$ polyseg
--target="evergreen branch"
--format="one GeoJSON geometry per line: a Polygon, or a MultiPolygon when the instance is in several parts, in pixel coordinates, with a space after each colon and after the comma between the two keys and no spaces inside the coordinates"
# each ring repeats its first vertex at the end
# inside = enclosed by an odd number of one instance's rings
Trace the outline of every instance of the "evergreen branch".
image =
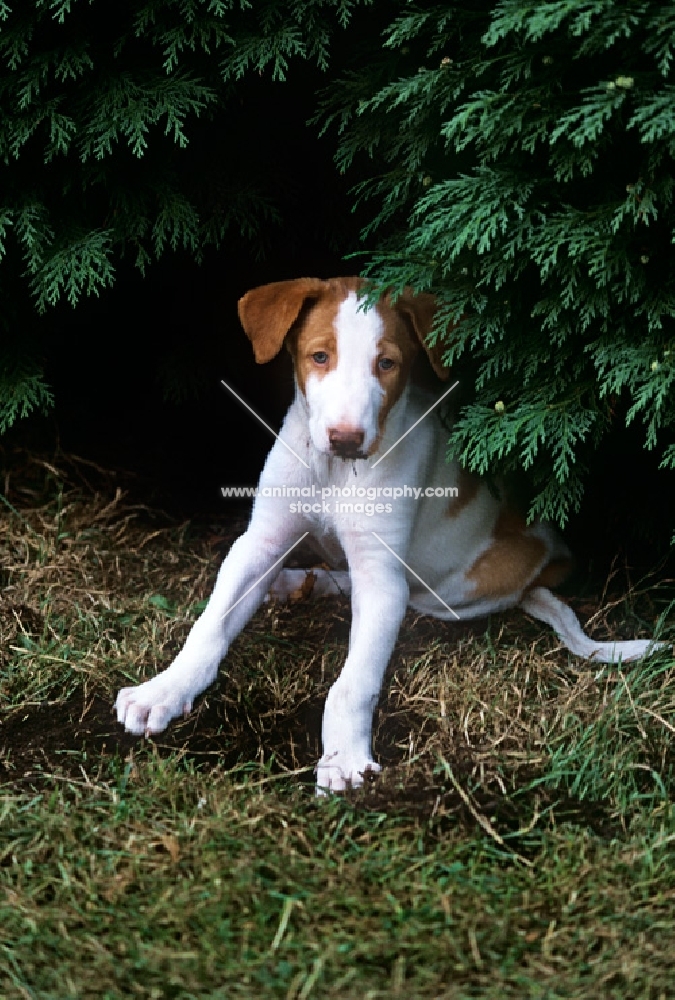
{"type": "Polygon", "coordinates": [[[5,255],[6,251],[5,240],[8,230],[13,224],[13,212],[7,209],[0,209],[0,262],[5,255]]]}
{"type": "Polygon", "coordinates": [[[69,241],[58,247],[50,247],[38,264],[32,262],[28,270],[32,274],[31,285],[39,312],[44,313],[49,305],[54,306],[64,293],[71,306],[75,306],[82,293],[99,295],[102,289],[112,286],[114,278],[114,269],[111,259],[112,241],[110,231],[94,231],[72,237],[69,241]]]}
{"type": "Polygon", "coordinates": [[[0,435],[4,434],[17,419],[25,418],[35,411],[41,411],[44,415],[54,402],[52,393],[44,381],[41,370],[24,358],[21,362],[11,361],[5,357],[0,356],[0,435]]]}
{"type": "Polygon", "coordinates": [[[168,242],[174,251],[179,248],[188,249],[196,252],[200,246],[199,233],[199,217],[194,205],[184,196],[173,189],[159,193],[160,207],[151,231],[156,259],[161,256],[168,242]]]}
{"type": "Polygon", "coordinates": [[[80,144],[80,157],[83,162],[92,157],[99,159],[111,155],[114,146],[123,136],[135,157],[142,157],[147,148],[149,129],[165,118],[164,135],[173,133],[173,140],[181,149],[187,145],[188,140],[183,127],[186,117],[190,114],[198,115],[210,104],[215,103],[216,95],[212,89],[196,81],[188,73],[176,73],[165,79],[149,78],[142,82],[130,73],[123,73],[103,91],[94,94],[90,102],[92,110],[80,144]]]}

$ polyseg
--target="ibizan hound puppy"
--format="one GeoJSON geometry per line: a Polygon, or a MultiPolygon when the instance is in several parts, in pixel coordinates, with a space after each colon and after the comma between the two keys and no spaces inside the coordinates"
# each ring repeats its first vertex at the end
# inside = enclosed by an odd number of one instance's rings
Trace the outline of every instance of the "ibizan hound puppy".
{"type": "Polygon", "coordinates": [[[394,303],[385,298],[368,310],[358,296],[364,282],[357,278],[324,280],[307,278],[270,284],[250,291],[239,301],[239,316],[260,364],[271,360],[286,342],[294,360],[297,392],[262,472],[249,527],[233,545],[220,570],[212,597],[174,662],[154,679],[119,692],[116,704],[119,721],[133,734],[160,733],[172,719],[189,712],[197,695],[212,683],[233,639],[269,593],[284,599],[305,581],[304,570],[281,569],[286,555],[309,533],[330,565],[348,564],[348,573],[317,570],[312,597],[350,591],[353,617],[347,661],[327,697],[323,720],[323,754],[317,767],[317,788],[336,791],[360,784],[365,773],[379,770],[371,748],[372,718],[384,674],[407,606],[439,618],[471,618],[519,605],[529,614],[550,624],[573,654],[603,662],[640,658],[650,646],[650,641],[596,642],[585,635],[571,609],[546,588],[560,581],[569,567],[569,551],[544,523],[524,524],[482,482],[445,460],[447,433],[433,404],[440,398],[415,388],[408,379],[415,355],[423,348],[439,378],[448,379],[438,349],[425,344],[435,315],[432,296],[403,294],[394,303]]]}

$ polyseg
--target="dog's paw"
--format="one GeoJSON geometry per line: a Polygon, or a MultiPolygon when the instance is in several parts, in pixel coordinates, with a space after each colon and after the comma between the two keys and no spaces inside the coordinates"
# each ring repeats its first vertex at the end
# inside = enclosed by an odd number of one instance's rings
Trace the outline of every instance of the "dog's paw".
{"type": "Polygon", "coordinates": [[[163,731],[172,719],[188,714],[192,708],[192,697],[174,686],[160,675],[138,686],[122,688],[117,697],[115,705],[118,722],[124,725],[126,730],[135,735],[150,735],[163,731]]]}
{"type": "Polygon", "coordinates": [[[316,794],[320,796],[343,791],[361,786],[368,777],[380,772],[381,767],[367,755],[353,753],[348,751],[342,752],[338,751],[331,754],[324,754],[317,766],[316,794]]]}

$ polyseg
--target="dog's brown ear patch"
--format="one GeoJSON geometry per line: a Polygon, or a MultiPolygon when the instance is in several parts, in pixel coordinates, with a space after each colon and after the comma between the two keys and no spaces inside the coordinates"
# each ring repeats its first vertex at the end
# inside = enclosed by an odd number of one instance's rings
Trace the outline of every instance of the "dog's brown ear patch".
{"type": "Polygon", "coordinates": [[[263,363],[270,361],[278,354],[289,331],[298,317],[303,306],[309,297],[317,297],[326,291],[327,282],[317,278],[301,278],[277,282],[260,286],[246,293],[238,302],[238,314],[245,332],[252,344],[256,362],[263,363]]]}
{"type": "Polygon", "coordinates": [[[406,289],[396,302],[394,307],[409,320],[421,344],[426,352],[433,370],[440,379],[445,380],[449,379],[450,371],[443,363],[442,358],[446,345],[438,341],[434,346],[430,346],[426,339],[432,327],[436,309],[436,298],[430,293],[420,293],[416,295],[406,289]]]}

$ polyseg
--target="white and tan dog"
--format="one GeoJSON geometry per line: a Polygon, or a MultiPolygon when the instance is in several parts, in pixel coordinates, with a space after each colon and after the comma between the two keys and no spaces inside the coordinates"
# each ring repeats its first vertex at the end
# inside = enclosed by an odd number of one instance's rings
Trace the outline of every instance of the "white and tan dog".
{"type": "Polygon", "coordinates": [[[367,311],[360,300],[361,278],[287,280],[254,289],[239,301],[239,316],[260,364],[271,360],[286,342],[295,363],[297,392],[263,470],[248,529],[232,547],[221,568],[210,600],[173,664],[151,680],[120,691],[116,704],[118,719],[133,734],[161,732],[173,718],[190,712],[195,698],[213,681],[232,641],[269,592],[282,598],[297,590],[305,579],[305,570],[281,569],[285,556],[307,532],[331,565],[347,562],[348,573],[318,570],[312,597],[351,591],[353,617],[348,656],[326,700],[323,722],[323,754],[317,769],[317,788],[336,791],[361,783],[366,772],[380,770],[371,753],[372,718],[383,678],[407,606],[439,618],[469,618],[516,606],[553,626],[563,643],[575,654],[604,662],[641,657],[651,645],[648,641],[597,643],[584,634],[572,610],[546,588],[562,580],[569,566],[569,553],[552,530],[541,522],[527,526],[479,481],[445,460],[447,433],[435,410],[425,415],[437,398],[414,387],[408,379],[414,358],[422,345],[439,377],[448,378],[437,350],[425,344],[434,316],[434,299],[428,295],[402,295],[393,306],[386,298],[367,311]]]}

